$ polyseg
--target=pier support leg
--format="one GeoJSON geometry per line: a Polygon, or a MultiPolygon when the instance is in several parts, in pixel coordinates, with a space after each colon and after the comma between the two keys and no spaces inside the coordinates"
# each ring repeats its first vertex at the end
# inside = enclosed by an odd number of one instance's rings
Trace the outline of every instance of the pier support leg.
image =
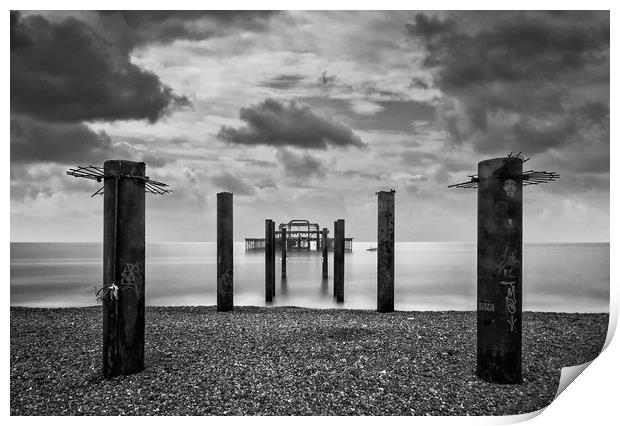
{"type": "Polygon", "coordinates": [[[217,311],[229,311],[233,309],[233,194],[228,192],[217,193],[217,298],[217,311]]]}
{"type": "Polygon", "coordinates": [[[281,279],[286,279],[287,277],[287,263],[286,265],[287,257],[287,242],[286,229],[282,227],[281,234],[281,279]]]}
{"type": "Polygon", "coordinates": [[[338,303],[344,303],[344,246],[345,224],[344,219],[338,219],[334,224],[335,231],[334,240],[334,294],[338,303]]]}
{"type": "Polygon", "coordinates": [[[323,280],[328,278],[328,246],[327,242],[328,230],[327,228],[323,228],[322,233],[322,237],[321,241],[322,247],[322,276],[323,280]]]}
{"type": "Polygon", "coordinates": [[[145,181],[141,178],[145,177],[145,163],[113,160],[104,162],[104,173],[111,176],[104,179],[103,283],[106,290],[103,295],[103,376],[107,378],[140,372],[144,369],[145,288],[145,181]]]}
{"type": "Polygon", "coordinates": [[[378,192],[378,240],[377,251],[377,312],[394,312],[394,242],[395,220],[394,212],[395,196],[395,191],[382,191],[378,192]]]}
{"type": "Polygon", "coordinates": [[[522,161],[511,159],[510,170],[506,170],[507,158],[497,158],[483,161],[478,164],[478,173],[480,180],[478,187],[477,298],[477,376],[485,381],[508,384],[521,383],[522,377],[522,184],[522,179],[513,179],[509,176],[520,176],[522,172],[522,161]]]}
{"type": "Polygon", "coordinates": [[[274,221],[268,218],[265,222],[265,298],[266,302],[272,302],[275,294],[275,249],[274,244],[275,240],[274,231],[274,221]]]}

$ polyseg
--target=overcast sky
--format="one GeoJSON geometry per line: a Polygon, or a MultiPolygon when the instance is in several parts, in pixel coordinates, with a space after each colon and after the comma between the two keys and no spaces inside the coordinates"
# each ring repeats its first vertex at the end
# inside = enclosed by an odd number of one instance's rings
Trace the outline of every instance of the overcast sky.
{"type": "Polygon", "coordinates": [[[174,192],[166,197],[147,196],[147,241],[214,241],[216,192],[233,191],[235,240],[262,236],[266,217],[278,222],[306,218],[332,229],[334,219],[345,218],[347,235],[363,242],[376,240],[376,190],[396,188],[396,237],[398,241],[476,241],[476,191],[446,188],[477,172],[477,161],[521,151],[529,158],[526,169],[559,171],[561,178],[556,183],[527,187],[524,196],[524,241],[609,241],[609,31],[609,12],[300,12],[137,12],[29,12],[11,13],[11,241],[102,241],[102,197],[89,197],[98,188],[95,182],[66,176],[65,169],[80,164],[100,164],[107,159],[145,160],[149,177],[170,184],[174,192]]]}

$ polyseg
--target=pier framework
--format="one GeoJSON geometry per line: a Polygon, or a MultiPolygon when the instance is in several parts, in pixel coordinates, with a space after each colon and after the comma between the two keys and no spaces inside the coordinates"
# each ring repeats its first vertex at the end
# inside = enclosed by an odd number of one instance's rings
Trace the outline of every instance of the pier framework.
{"type": "MultiPolygon", "coordinates": [[[[312,223],[307,220],[295,219],[285,223],[281,223],[275,233],[275,239],[279,241],[286,241],[286,250],[299,251],[321,251],[324,246],[333,251],[333,238],[328,237],[328,233],[324,235],[318,223],[312,223]]],[[[245,251],[260,251],[265,249],[265,238],[245,238],[245,251]]],[[[353,238],[345,238],[345,251],[352,251],[352,246],[353,238]]]]}

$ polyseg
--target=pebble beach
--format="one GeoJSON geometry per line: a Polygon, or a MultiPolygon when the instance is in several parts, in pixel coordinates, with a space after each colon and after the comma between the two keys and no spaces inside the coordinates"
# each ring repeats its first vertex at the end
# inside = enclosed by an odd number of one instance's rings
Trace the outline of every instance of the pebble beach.
{"type": "Polygon", "coordinates": [[[101,370],[102,307],[48,309],[12,307],[10,313],[10,411],[12,415],[506,415],[533,412],[550,404],[557,392],[561,367],[580,364],[594,359],[604,346],[609,314],[523,312],[523,384],[501,385],[484,382],[476,377],[476,313],[463,311],[378,313],[370,310],[316,309],[289,307],[237,307],[231,312],[217,312],[214,306],[186,307],[146,307],[145,371],[104,381],[101,370]]]}

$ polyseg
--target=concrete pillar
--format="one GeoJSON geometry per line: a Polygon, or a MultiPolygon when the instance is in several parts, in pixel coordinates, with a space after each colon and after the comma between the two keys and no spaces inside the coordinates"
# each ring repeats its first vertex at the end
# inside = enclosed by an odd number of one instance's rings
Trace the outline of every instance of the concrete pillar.
{"type": "Polygon", "coordinates": [[[338,266],[336,260],[336,230],[338,226],[338,222],[336,220],[334,223],[334,234],[332,246],[333,256],[333,277],[334,275],[333,282],[333,296],[335,299],[336,295],[336,276],[338,272],[338,266]]]}
{"type": "Polygon", "coordinates": [[[510,177],[521,175],[523,167],[521,159],[495,158],[478,163],[478,221],[477,302],[477,376],[486,381],[509,384],[520,383],[522,379],[522,186],[522,180],[510,177]],[[510,161],[509,168],[505,165],[510,161]]]}
{"type": "Polygon", "coordinates": [[[328,276],[328,246],[327,242],[328,234],[328,229],[323,227],[322,233],[322,237],[321,241],[322,247],[322,278],[327,280],[328,276]]]}
{"type": "Polygon", "coordinates": [[[274,233],[274,221],[268,218],[265,222],[265,292],[266,302],[272,302],[275,295],[275,253],[274,240],[275,242],[274,233]]]}
{"type": "Polygon", "coordinates": [[[287,263],[286,265],[287,257],[287,248],[286,235],[287,233],[285,228],[282,228],[281,233],[281,279],[286,279],[287,277],[287,263]]]}
{"type": "Polygon", "coordinates": [[[345,224],[344,219],[338,219],[334,224],[334,295],[338,303],[344,302],[344,246],[345,224]]]}
{"type": "Polygon", "coordinates": [[[104,221],[103,256],[103,280],[106,290],[102,298],[103,302],[103,373],[105,378],[140,372],[144,369],[145,289],[145,180],[145,163],[128,161],[111,160],[104,163],[104,173],[115,177],[104,179],[104,221]]]}
{"type": "Polygon", "coordinates": [[[275,221],[271,221],[271,248],[272,246],[271,254],[271,258],[270,262],[272,271],[272,280],[271,278],[272,294],[274,298],[276,294],[275,279],[275,249],[276,245],[275,234],[275,221]]]}
{"type": "Polygon", "coordinates": [[[378,229],[377,262],[377,312],[394,312],[394,244],[395,222],[394,210],[395,198],[395,190],[378,192],[378,229]]]}
{"type": "Polygon", "coordinates": [[[233,194],[228,192],[217,193],[217,282],[217,311],[229,311],[233,309],[233,194]]]}

